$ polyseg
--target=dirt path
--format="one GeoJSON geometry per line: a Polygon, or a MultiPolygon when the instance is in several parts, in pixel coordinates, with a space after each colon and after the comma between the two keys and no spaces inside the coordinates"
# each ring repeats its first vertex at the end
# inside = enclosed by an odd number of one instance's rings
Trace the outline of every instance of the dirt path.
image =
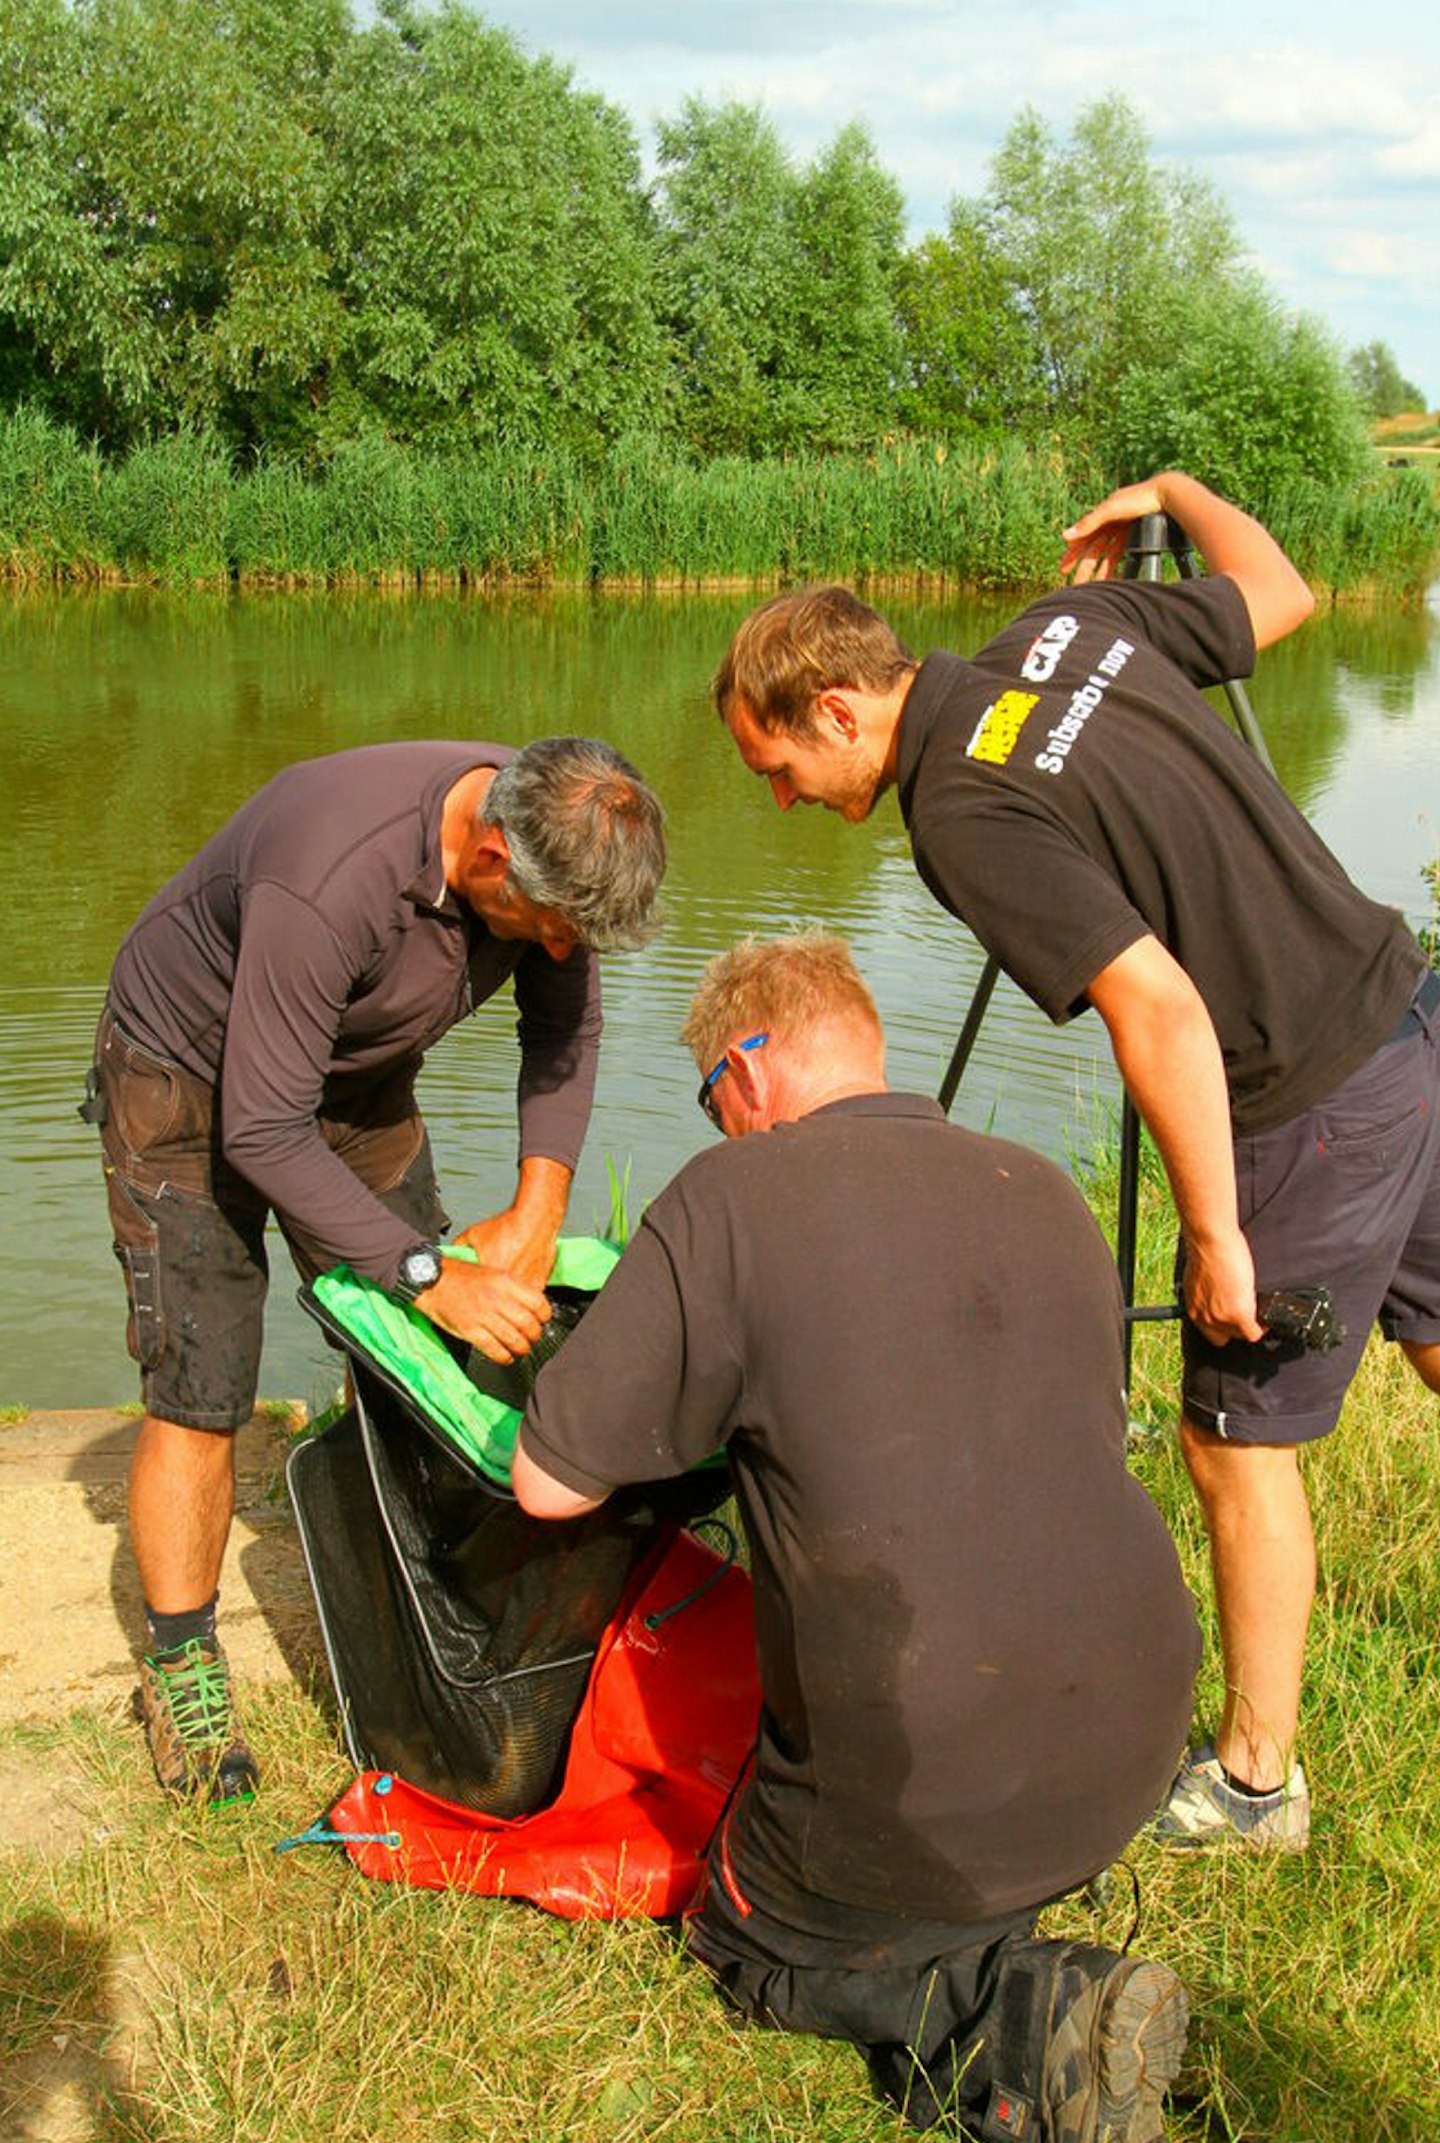
{"type": "MultiPolygon", "coordinates": [[[[128,1706],[135,1681],[134,1659],[144,1634],[141,1601],[125,1529],[126,1477],[137,1422],[120,1412],[33,1413],[20,1423],[0,1425],[0,1727],[59,1717],[81,1708],[128,1706]]],[[[237,1449],[237,1509],[221,1580],[222,1634],[236,1673],[253,1682],[303,1672],[322,1655],[312,1598],[283,1482],[286,1431],[259,1415],[240,1434],[237,1449]]]]}
{"type": "MultiPolygon", "coordinates": [[[[0,1424],[0,1858],[55,1860],[107,1838],[109,1817],[96,1783],[62,1747],[4,1730],[86,1711],[128,1715],[143,1631],[142,1606],[126,1529],[126,1481],[137,1421],[118,1412],[34,1413],[18,1424],[0,1424]]],[[[259,1415],[240,1434],[237,1447],[237,1509],[221,1580],[222,1629],[231,1662],[246,1683],[324,1671],[321,1641],[299,1542],[283,1483],[286,1429],[259,1415]]],[[[132,2087],[155,2022],[143,1996],[150,1968],[144,1957],[122,1950],[107,1960],[95,2018],[88,2016],[0,2060],[0,2137],[7,2143],[92,2143],[111,2128],[98,2111],[108,2091],[132,2087]]],[[[8,1993],[33,1944],[36,1971],[48,1963],[55,1937],[46,1913],[30,1911],[4,1933],[8,1993]]],[[[84,1937],[71,1927],[64,1952],[72,1964],[84,1937]]]]}

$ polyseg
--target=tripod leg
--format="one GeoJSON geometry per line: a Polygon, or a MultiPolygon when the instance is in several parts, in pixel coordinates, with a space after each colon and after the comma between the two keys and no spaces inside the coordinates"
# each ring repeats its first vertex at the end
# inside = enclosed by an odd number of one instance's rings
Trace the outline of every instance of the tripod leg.
{"type": "MultiPolygon", "coordinates": [[[[1116,1259],[1126,1310],[1132,1309],[1135,1303],[1135,1279],[1138,1225],[1137,1220],[1139,1179],[1140,1121],[1130,1097],[1126,1094],[1122,1103],[1119,1191],[1116,1238],[1116,1259]]],[[[1129,1394],[1133,1345],[1132,1320],[1127,1316],[1124,1322],[1124,1389],[1129,1394]]]]}
{"type": "Polygon", "coordinates": [[[940,1088],[938,1098],[942,1109],[948,1114],[980,1027],[999,973],[999,964],[993,956],[987,957],[940,1088]]]}
{"type": "MultiPolygon", "coordinates": [[[[1140,1143],[1139,1118],[1127,1093],[1122,1104],[1119,1194],[1116,1239],[1116,1257],[1125,1309],[1124,1340],[1124,1386],[1128,1397],[1131,1380],[1134,1321],[1180,1316],[1179,1304],[1137,1310],[1135,1303],[1135,1280],[1140,1143]]],[[[1124,567],[1125,578],[1156,582],[1162,577],[1164,555],[1172,555],[1180,578],[1197,578],[1193,549],[1182,528],[1163,515],[1148,515],[1134,525],[1124,567]]],[[[1239,732],[1269,772],[1275,773],[1265,740],[1243,684],[1234,679],[1223,686],[1239,732]]]]}

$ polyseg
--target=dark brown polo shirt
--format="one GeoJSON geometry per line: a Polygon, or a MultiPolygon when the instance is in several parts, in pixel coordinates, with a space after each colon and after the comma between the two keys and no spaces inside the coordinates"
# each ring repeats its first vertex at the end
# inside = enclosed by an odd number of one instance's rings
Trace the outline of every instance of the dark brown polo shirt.
{"type": "Polygon", "coordinates": [[[1034,1152],[949,1125],[933,1101],[876,1093],[703,1153],[653,1202],[606,1288],[564,1350],[542,1373],[521,1434],[535,1463],[582,1494],[672,1474],[727,1446],[751,1553],[764,1704],[755,1769],[729,1833],[738,1889],[792,1927],[834,1933],[849,1908],[969,1924],[1033,1905],[1083,1880],[1114,1857],[1165,1794],[1188,1727],[1199,1640],[1192,1605],[1161,1515],[1125,1467],[1119,1282],[1101,1233],[1069,1180],[1034,1152]]]}
{"type": "Polygon", "coordinates": [[[1200,688],[1250,673],[1255,651],[1244,599],[1229,577],[1162,585],[1129,582],[1058,590],[1032,605],[969,660],[938,653],[923,663],[907,698],[899,733],[898,792],[919,873],[939,900],[965,922],[1006,971],[1057,1023],[1084,1009],[1092,978],[1147,932],[1166,946],[1196,985],[1218,1033],[1237,1131],[1258,1131],[1288,1119],[1332,1091],[1392,1033],[1423,973],[1424,957],[1399,914],[1360,893],[1272,775],[1205,699],[1200,688]]]}

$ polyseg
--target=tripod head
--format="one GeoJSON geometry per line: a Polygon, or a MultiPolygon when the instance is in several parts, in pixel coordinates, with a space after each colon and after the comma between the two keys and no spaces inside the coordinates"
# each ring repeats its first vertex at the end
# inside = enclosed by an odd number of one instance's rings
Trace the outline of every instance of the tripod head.
{"type": "Polygon", "coordinates": [[[1174,557],[1182,577],[1188,578],[1194,575],[1194,548],[1181,525],[1168,515],[1156,513],[1144,516],[1133,524],[1127,545],[1124,577],[1148,581],[1161,579],[1164,557],[1174,557]]]}

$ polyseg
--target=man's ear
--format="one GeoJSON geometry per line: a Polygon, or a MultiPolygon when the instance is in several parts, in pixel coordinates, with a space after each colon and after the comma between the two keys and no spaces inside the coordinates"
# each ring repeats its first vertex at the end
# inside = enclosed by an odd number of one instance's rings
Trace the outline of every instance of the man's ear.
{"type": "Polygon", "coordinates": [[[502,829],[498,825],[482,824],[476,828],[468,860],[470,871],[484,881],[498,881],[508,875],[510,860],[508,843],[502,829]]]}
{"type": "Polygon", "coordinates": [[[816,718],[827,733],[847,743],[855,741],[859,734],[859,718],[851,695],[842,688],[832,688],[821,693],[815,703],[816,718]]]}
{"type": "Polygon", "coordinates": [[[765,1049],[746,1051],[733,1044],[727,1052],[728,1076],[732,1081],[734,1094],[749,1114],[765,1119],[757,1128],[768,1128],[769,1068],[760,1064],[758,1060],[765,1055],[765,1049]]]}

